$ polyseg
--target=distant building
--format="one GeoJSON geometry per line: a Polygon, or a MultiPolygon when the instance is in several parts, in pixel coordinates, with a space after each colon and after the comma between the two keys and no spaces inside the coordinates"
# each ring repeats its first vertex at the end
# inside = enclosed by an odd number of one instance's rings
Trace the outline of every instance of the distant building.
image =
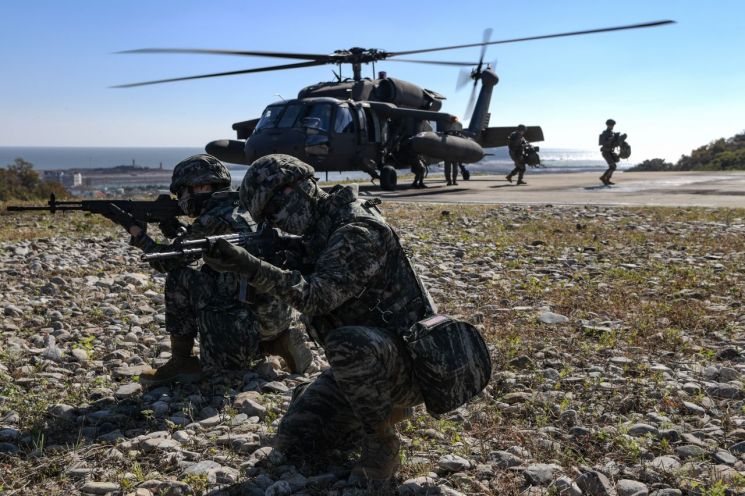
{"type": "Polygon", "coordinates": [[[71,175],[67,174],[63,171],[48,171],[43,171],[43,180],[49,182],[56,182],[61,184],[66,187],[72,186],[73,179],[71,175]]]}
{"type": "Polygon", "coordinates": [[[75,173],[73,176],[73,180],[72,185],[73,187],[77,187],[81,186],[83,182],[83,178],[81,173],[75,173]]]}

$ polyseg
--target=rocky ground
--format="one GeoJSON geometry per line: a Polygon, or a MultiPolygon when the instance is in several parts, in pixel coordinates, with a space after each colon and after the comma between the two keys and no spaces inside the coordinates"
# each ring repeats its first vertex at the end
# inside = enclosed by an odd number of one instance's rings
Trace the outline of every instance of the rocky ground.
{"type": "MultiPolygon", "coordinates": [[[[490,386],[470,404],[437,420],[421,409],[398,427],[404,443],[402,468],[387,494],[655,495],[660,496],[745,494],[745,309],[742,305],[745,280],[745,211],[732,210],[384,204],[384,212],[398,229],[442,312],[460,315],[480,325],[491,347],[495,368],[490,386]]],[[[326,365],[319,349],[309,375],[288,375],[277,358],[262,359],[252,370],[208,379],[199,384],[143,390],[137,379],[143,364],[167,361],[170,347],[164,330],[163,275],[151,273],[118,230],[105,220],[83,215],[49,216],[0,216],[0,494],[129,494],[364,495],[345,483],[353,459],[342,457],[314,467],[289,465],[271,446],[272,435],[296,385],[310,380],[326,365]]]]}

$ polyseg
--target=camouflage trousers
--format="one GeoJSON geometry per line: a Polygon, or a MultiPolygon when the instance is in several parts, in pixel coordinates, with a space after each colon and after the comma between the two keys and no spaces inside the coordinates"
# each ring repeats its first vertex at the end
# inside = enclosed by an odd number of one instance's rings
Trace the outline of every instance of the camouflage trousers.
{"type": "Polygon", "coordinates": [[[612,151],[602,151],[602,155],[608,165],[608,168],[603,175],[605,177],[609,180],[616,169],[616,165],[619,160],[618,155],[612,151]]]}
{"type": "Polygon", "coordinates": [[[414,174],[414,180],[413,185],[423,185],[423,180],[425,176],[426,167],[422,161],[417,159],[411,166],[411,170],[414,174]]]}
{"type": "Polygon", "coordinates": [[[508,176],[513,177],[511,176],[518,175],[518,181],[522,181],[523,178],[526,171],[526,166],[525,159],[520,155],[518,155],[510,151],[510,156],[513,161],[515,166],[508,176]]]}
{"type": "Polygon", "coordinates": [[[165,285],[166,329],[170,335],[193,338],[199,335],[200,349],[200,358],[202,366],[230,370],[238,370],[246,368],[251,360],[257,356],[262,330],[255,317],[254,313],[248,305],[237,300],[237,276],[231,274],[227,275],[197,270],[189,267],[181,267],[168,272],[165,285]]]}
{"type": "Polygon", "coordinates": [[[401,340],[392,336],[382,329],[358,326],[344,326],[331,331],[325,341],[325,350],[330,366],[311,384],[296,389],[289,407],[278,428],[277,447],[288,454],[306,454],[317,455],[319,451],[338,449],[352,449],[365,436],[373,435],[376,427],[390,417],[394,407],[407,408],[423,402],[421,394],[413,379],[411,362],[401,340]]]}
{"type": "Polygon", "coordinates": [[[453,182],[457,181],[459,166],[459,162],[454,162],[446,161],[444,164],[444,172],[446,181],[450,182],[453,181],[453,182]]]}

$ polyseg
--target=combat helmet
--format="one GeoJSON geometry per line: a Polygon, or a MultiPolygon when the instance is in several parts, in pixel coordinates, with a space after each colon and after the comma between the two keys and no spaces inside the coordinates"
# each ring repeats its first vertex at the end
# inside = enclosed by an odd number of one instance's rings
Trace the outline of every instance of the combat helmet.
{"type": "Polygon", "coordinates": [[[517,126],[517,130],[522,131],[522,132],[526,131],[526,126],[524,124],[520,124],[517,126]]]}
{"type": "Polygon", "coordinates": [[[231,176],[229,170],[216,158],[207,154],[199,154],[187,158],[178,163],[173,170],[172,179],[169,190],[174,194],[178,194],[179,190],[185,186],[192,186],[204,184],[210,184],[214,185],[216,189],[220,189],[231,186],[231,176]]]}
{"type": "Polygon", "coordinates": [[[311,166],[292,156],[283,154],[272,154],[260,158],[253,162],[249,167],[243,179],[240,189],[240,198],[241,206],[246,209],[254,220],[259,223],[263,222],[263,211],[275,193],[282,188],[289,185],[293,185],[303,180],[314,178],[315,171],[311,166]]]}
{"type": "Polygon", "coordinates": [[[616,123],[616,121],[612,119],[608,119],[606,122],[607,127],[608,126],[615,125],[616,123]]]}

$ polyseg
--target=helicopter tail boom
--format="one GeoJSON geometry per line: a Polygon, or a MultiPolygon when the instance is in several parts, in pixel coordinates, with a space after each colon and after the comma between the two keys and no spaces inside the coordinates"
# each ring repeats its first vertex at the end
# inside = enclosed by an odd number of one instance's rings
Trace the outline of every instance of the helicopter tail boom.
{"type": "MultiPolygon", "coordinates": [[[[507,127],[490,127],[484,130],[477,138],[482,147],[489,148],[507,146],[509,134],[518,129],[516,126],[511,126],[507,127]]],[[[543,132],[541,126],[528,126],[524,134],[524,138],[529,142],[538,142],[544,140],[543,132]]]]}
{"type": "Polygon", "coordinates": [[[207,144],[205,148],[206,153],[215,157],[222,161],[235,164],[248,165],[252,163],[247,160],[244,152],[245,142],[234,140],[216,140],[207,144]]]}

